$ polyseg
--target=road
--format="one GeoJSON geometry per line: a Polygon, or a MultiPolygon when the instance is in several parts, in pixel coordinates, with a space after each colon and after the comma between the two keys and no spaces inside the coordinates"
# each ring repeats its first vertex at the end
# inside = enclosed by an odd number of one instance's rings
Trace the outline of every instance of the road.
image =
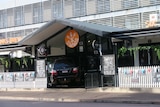
{"type": "Polygon", "coordinates": [[[114,103],[116,104],[110,103],[77,103],[79,102],[75,103],[71,103],[69,101],[68,103],[52,102],[42,102],[38,101],[40,102],[32,101],[8,101],[10,100],[6,101],[2,101],[1,99],[0,103],[0,107],[160,107],[160,105],[150,104],[126,104],[114,103]]]}

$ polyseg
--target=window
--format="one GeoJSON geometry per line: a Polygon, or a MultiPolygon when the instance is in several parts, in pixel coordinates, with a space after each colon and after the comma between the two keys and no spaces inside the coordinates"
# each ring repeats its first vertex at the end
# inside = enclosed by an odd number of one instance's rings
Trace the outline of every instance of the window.
{"type": "Polygon", "coordinates": [[[140,18],[139,14],[130,14],[132,15],[127,15],[125,18],[125,28],[130,29],[139,29],[140,27],[140,18]]]}
{"type": "Polygon", "coordinates": [[[110,0],[97,0],[97,13],[103,13],[111,11],[110,10],[110,0]]]}
{"type": "Polygon", "coordinates": [[[139,29],[140,27],[140,19],[139,21],[138,16],[135,15],[135,18],[134,16],[130,17],[130,16],[125,18],[125,28],[130,29],[139,29]]]}
{"type": "Polygon", "coordinates": [[[42,5],[40,3],[38,4],[33,5],[33,23],[38,23],[42,22],[42,5]]]}
{"type": "Polygon", "coordinates": [[[86,1],[84,0],[74,0],[74,4],[73,7],[74,5],[73,9],[73,13],[75,17],[82,16],[86,15],[86,1]]]}
{"type": "Polygon", "coordinates": [[[22,30],[18,31],[15,31],[14,33],[14,37],[23,37],[24,35],[24,31],[22,30]]]}
{"type": "Polygon", "coordinates": [[[24,31],[22,30],[18,30],[20,31],[16,31],[8,32],[7,34],[7,38],[20,37],[24,36],[24,31]]]}
{"type": "Polygon", "coordinates": [[[160,0],[150,0],[150,4],[153,5],[160,4],[160,0]]]}
{"type": "Polygon", "coordinates": [[[53,1],[52,9],[53,15],[52,13],[53,17],[54,18],[63,17],[63,0],[55,0],[57,1],[53,1]]]}
{"type": "Polygon", "coordinates": [[[23,8],[21,7],[17,7],[19,8],[15,8],[15,26],[18,26],[23,24],[23,8]]]}
{"type": "Polygon", "coordinates": [[[5,37],[5,33],[0,33],[0,39],[4,39],[5,37]]]}
{"type": "Polygon", "coordinates": [[[126,9],[134,8],[138,7],[138,0],[123,0],[123,8],[126,9]]]}
{"type": "Polygon", "coordinates": [[[5,11],[1,11],[0,14],[0,28],[4,28],[7,27],[7,15],[5,11]]]}

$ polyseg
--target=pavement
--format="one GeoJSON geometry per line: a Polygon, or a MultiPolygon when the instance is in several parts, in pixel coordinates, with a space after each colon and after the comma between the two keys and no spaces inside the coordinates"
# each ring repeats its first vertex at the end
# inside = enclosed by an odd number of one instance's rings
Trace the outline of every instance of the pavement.
{"type": "Polygon", "coordinates": [[[19,100],[28,101],[41,101],[68,102],[87,102],[106,103],[121,103],[140,104],[160,104],[160,88],[145,88],[147,89],[141,88],[129,89],[129,88],[105,87],[103,88],[93,88],[89,89],[81,88],[61,88],[45,89],[41,88],[41,89],[25,89],[5,88],[1,88],[0,91],[0,100],[16,100],[21,101],[19,100]]]}

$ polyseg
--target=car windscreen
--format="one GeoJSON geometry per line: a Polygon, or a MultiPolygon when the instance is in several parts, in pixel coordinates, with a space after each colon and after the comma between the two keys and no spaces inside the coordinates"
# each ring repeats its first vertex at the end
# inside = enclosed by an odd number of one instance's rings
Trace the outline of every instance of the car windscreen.
{"type": "Polygon", "coordinates": [[[54,69],[61,69],[73,67],[75,66],[74,62],[70,59],[59,59],[61,60],[57,60],[54,65],[54,69]]]}

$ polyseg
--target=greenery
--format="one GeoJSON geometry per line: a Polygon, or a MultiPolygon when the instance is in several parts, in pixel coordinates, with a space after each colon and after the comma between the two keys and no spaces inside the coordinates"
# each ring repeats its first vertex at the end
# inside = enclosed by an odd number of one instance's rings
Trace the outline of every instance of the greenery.
{"type": "Polygon", "coordinates": [[[131,56],[133,51],[135,54],[135,51],[142,50],[146,50],[153,49],[156,53],[158,57],[159,61],[160,59],[160,45],[153,45],[149,46],[144,46],[132,47],[128,48],[124,47],[124,46],[119,49],[118,52],[118,56],[124,56],[129,50],[130,54],[131,56]]]}
{"type": "Polygon", "coordinates": [[[7,69],[9,66],[9,62],[10,62],[8,57],[1,57],[0,60],[1,64],[3,64],[7,69]]]}
{"type": "Polygon", "coordinates": [[[18,58],[14,58],[4,57],[0,57],[0,61],[2,65],[3,64],[6,68],[9,68],[10,62],[10,60],[14,60],[19,66],[22,64],[23,64],[27,67],[28,67],[28,63],[30,60],[32,65],[33,64],[33,60],[29,57],[31,56],[24,56],[26,57],[18,58]]]}

